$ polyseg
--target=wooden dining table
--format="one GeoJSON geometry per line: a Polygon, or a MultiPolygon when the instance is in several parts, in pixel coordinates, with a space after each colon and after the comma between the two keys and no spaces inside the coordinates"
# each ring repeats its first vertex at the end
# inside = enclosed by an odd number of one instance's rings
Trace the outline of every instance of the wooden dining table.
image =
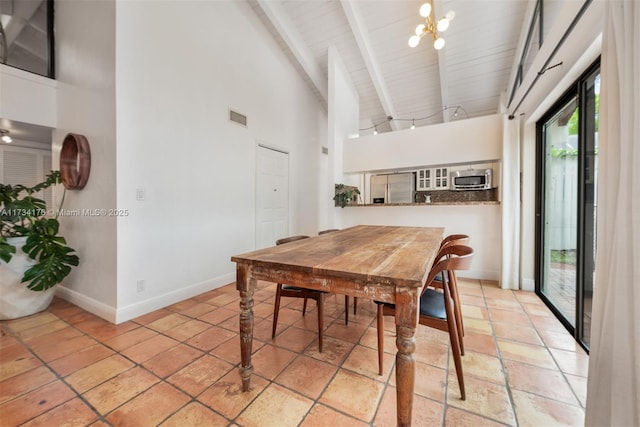
{"type": "Polygon", "coordinates": [[[396,358],[397,418],[399,426],[411,426],[415,373],[415,363],[413,355],[416,347],[415,333],[419,316],[419,297],[443,236],[444,229],[440,227],[417,227],[360,225],[331,233],[234,256],[230,260],[236,263],[236,285],[240,295],[240,320],[241,364],[239,368],[243,391],[249,391],[253,369],[251,361],[254,319],[253,312],[253,296],[258,280],[280,283],[396,304],[395,314],[397,354],[396,358]]]}

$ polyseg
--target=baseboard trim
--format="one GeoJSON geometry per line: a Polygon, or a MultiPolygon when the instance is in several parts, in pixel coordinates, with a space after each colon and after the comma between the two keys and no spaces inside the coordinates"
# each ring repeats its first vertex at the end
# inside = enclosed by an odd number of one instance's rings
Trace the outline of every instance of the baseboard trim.
{"type": "Polygon", "coordinates": [[[233,272],[205,281],[181,288],[177,290],[160,295],[117,309],[115,323],[118,324],[135,318],[159,309],[193,297],[228,284],[234,282],[236,278],[235,272],[233,272]]]}
{"type": "Polygon", "coordinates": [[[527,291],[535,291],[535,280],[530,278],[522,278],[522,290],[527,291]]]}
{"type": "Polygon", "coordinates": [[[112,323],[116,323],[116,309],[113,307],[96,300],[69,288],[67,288],[59,284],[56,288],[56,296],[57,296],[83,309],[112,323]]]}

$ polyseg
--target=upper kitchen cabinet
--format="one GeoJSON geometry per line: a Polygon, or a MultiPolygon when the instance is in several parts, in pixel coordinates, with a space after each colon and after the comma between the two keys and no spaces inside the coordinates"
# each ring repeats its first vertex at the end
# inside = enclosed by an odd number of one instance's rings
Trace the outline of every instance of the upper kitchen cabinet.
{"type": "MultiPolygon", "coordinates": [[[[501,159],[503,115],[491,115],[487,116],[415,128],[345,140],[344,145],[344,173],[362,173],[417,169],[425,165],[448,165],[501,159]]],[[[431,189],[435,185],[435,181],[430,181],[431,189]]]]}

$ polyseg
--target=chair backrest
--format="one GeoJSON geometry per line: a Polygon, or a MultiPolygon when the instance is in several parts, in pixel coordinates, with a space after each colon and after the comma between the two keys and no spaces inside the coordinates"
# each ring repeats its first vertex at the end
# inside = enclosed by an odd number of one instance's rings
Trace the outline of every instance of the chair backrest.
{"type": "Polygon", "coordinates": [[[337,231],[339,231],[339,229],[326,229],[328,230],[323,230],[318,232],[318,235],[321,235],[337,231]]]}
{"type": "Polygon", "coordinates": [[[287,243],[295,241],[304,239],[309,238],[309,236],[303,235],[295,235],[297,236],[292,236],[284,238],[279,239],[276,241],[276,245],[286,244],[287,243]]]}
{"type": "MultiPolygon", "coordinates": [[[[446,271],[466,270],[470,268],[474,253],[473,248],[465,245],[453,245],[443,248],[440,252],[440,258],[431,269],[427,278],[425,288],[430,285],[439,274],[446,271]]],[[[443,277],[448,276],[443,274],[443,277]]]]}
{"type": "Polygon", "coordinates": [[[433,265],[434,265],[444,257],[443,251],[448,247],[458,245],[462,245],[469,246],[468,244],[470,240],[469,236],[465,234],[453,234],[444,238],[441,243],[439,249],[438,253],[435,258],[433,265]]]}

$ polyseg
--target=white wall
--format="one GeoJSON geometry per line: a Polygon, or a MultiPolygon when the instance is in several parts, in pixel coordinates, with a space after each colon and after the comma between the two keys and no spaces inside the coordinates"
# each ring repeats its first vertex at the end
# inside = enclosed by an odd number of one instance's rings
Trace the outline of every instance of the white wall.
{"type": "MultiPolygon", "coordinates": [[[[57,128],[53,133],[53,168],[59,169],[59,154],[62,142],[67,133],[71,132],[85,135],[89,142],[92,160],[90,177],[84,190],[67,191],[64,209],[111,209],[116,207],[116,186],[115,163],[116,148],[115,85],[115,3],[110,1],[79,2],[71,0],[56,1],[56,72],[58,88],[57,99],[57,128]]],[[[76,217],[60,217],[62,232],[71,247],[76,249],[80,258],[80,266],[74,269],[58,290],[64,297],[78,305],[111,321],[115,321],[116,301],[116,218],[107,216],[80,216],[76,217]]],[[[59,200],[62,191],[58,188],[54,198],[59,200]]]]}
{"type": "Polygon", "coordinates": [[[474,118],[398,131],[366,136],[345,141],[344,146],[344,172],[349,173],[413,168],[420,166],[473,162],[500,159],[502,154],[502,115],[497,115],[474,118]]]}
{"type": "Polygon", "coordinates": [[[501,236],[500,205],[440,205],[406,206],[357,206],[344,208],[342,213],[343,227],[353,226],[358,224],[439,227],[445,227],[445,235],[462,233],[471,236],[470,245],[475,249],[471,269],[460,273],[460,277],[465,277],[488,280],[498,280],[500,268],[500,240],[501,236]]]}
{"type": "Polygon", "coordinates": [[[235,280],[235,265],[230,262],[230,256],[255,249],[255,166],[256,140],[290,152],[291,233],[312,233],[318,228],[318,201],[313,191],[318,187],[318,129],[326,125],[317,100],[246,3],[236,2],[165,2],[118,2],[116,23],[117,35],[117,206],[130,212],[129,216],[118,218],[118,322],[235,280]],[[248,116],[248,128],[227,121],[229,107],[248,116]],[[146,292],[136,293],[137,280],[146,280],[146,292]],[[145,201],[136,201],[136,189],[144,189],[145,201]]]}
{"type": "Polygon", "coordinates": [[[56,107],[56,90],[58,83],[54,80],[8,66],[0,64],[0,118],[51,127],[55,127],[57,122],[56,107]]]}
{"type": "MultiPolygon", "coordinates": [[[[328,53],[328,72],[329,76],[328,89],[328,132],[330,161],[330,180],[327,184],[329,194],[326,201],[330,206],[334,204],[332,200],[335,192],[335,184],[341,183],[361,187],[359,177],[355,176],[349,176],[344,174],[343,154],[347,139],[358,134],[359,121],[359,97],[351,80],[348,72],[335,46],[330,46],[328,53]]],[[[324,228],[342,228],[341,211],[334,207],[324,228]]]]}

